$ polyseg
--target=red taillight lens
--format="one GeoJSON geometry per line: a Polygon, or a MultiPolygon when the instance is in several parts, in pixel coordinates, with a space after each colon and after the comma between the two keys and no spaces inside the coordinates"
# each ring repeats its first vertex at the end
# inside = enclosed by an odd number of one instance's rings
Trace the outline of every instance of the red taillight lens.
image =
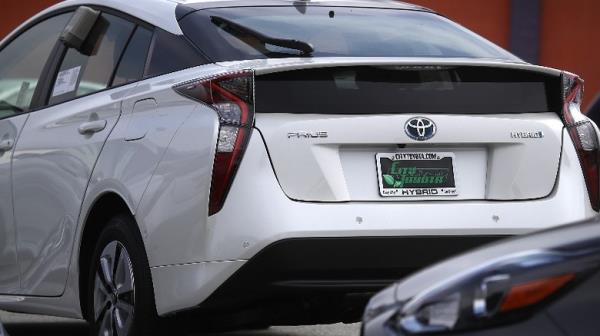
{"type": "Polygon", "coordinates": [[[590,120],[581,113],[581,106],[584,88],[584,81],[576,75],[564,72],[563,75],[563,93],[564,97],[563,116],[563,121],[575,146],[584,175],[588,192],[592,207],[596,211],[600,211],[600,180],[599,176],[600,172],[599,151],[600,147],[595,127],[590,120]]]}
{"type": "Polygon", "coordinates": [[[175,90],[186,97],[203,102],[215,109],[219,116],[220,126],[213,170],[209,207],[209,216],[219,212],[222,208],[246,148],[254,121],[254,85],[253,80],[254,76],[252,70],[239,72],[195,81],[176,86],[175,90]]]}

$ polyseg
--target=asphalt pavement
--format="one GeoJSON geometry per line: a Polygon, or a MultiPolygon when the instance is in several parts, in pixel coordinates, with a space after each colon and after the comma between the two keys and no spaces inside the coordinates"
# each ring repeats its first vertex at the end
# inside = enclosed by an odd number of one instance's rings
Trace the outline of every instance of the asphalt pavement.
{"type": "MultiPolygon", "coordinates": [[[[0,321],[2,321],[10,336],[88,336],[88,331],[87,324],[81,321],[48,317],[0,312],[0,321]]],[[[304,326],[296,327],[273,327],[263,330],[244,331],[216,334],[202,334],[202,336],[359,336],[360,324],[336,324],[334,325],[304,326]]],[[[195,335],[180,335],[183,336],[197,336],[195,335]]]]}

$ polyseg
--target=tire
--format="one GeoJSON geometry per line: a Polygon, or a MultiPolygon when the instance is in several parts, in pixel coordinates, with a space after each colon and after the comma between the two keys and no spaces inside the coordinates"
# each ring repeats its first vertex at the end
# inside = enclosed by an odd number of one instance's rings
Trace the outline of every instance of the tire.
{"type": "Polygon", "coordinates": [[[90,336],[149,336],[157,333],[158,319],[156,312],[153,289],[149,265],[142,240],[137,230],[137,225],[130,216],[118,215],[109,220],[107,224],[100,234],[91,259],[87,288],[87,314],[90,325],[90,336]]]}

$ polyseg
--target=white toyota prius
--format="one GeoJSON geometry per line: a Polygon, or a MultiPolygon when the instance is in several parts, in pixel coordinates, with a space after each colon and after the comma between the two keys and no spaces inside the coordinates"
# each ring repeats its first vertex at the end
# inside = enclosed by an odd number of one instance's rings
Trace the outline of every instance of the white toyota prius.
{"type": "Polygon", "coordinates": [[[449,256],[497,239],[592,217],[600,210],[597,127],[580,112],[584,82],[575,74],[529,64],[429,9],[393,1],[189,0],[67,0],[31,18],[0,43],[0,309],[88,319],[93,335],[149,335],[164,317],[187,316],[200,327],[218,321],[229,327],[358,321],[370,295],[403,276],[449,256]]]}

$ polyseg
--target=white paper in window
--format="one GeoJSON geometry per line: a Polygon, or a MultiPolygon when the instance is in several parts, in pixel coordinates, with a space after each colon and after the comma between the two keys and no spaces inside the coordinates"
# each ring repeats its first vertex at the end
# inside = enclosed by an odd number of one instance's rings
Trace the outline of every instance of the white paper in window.
{"type": "Polygon", "coordinates": [[[79,76],[81,70],[81,66],[76,67],[62,71],[58,73],[53,92],[51,97],[61,96],[61,95],[75,91],[78,82],[79,76]]]}

